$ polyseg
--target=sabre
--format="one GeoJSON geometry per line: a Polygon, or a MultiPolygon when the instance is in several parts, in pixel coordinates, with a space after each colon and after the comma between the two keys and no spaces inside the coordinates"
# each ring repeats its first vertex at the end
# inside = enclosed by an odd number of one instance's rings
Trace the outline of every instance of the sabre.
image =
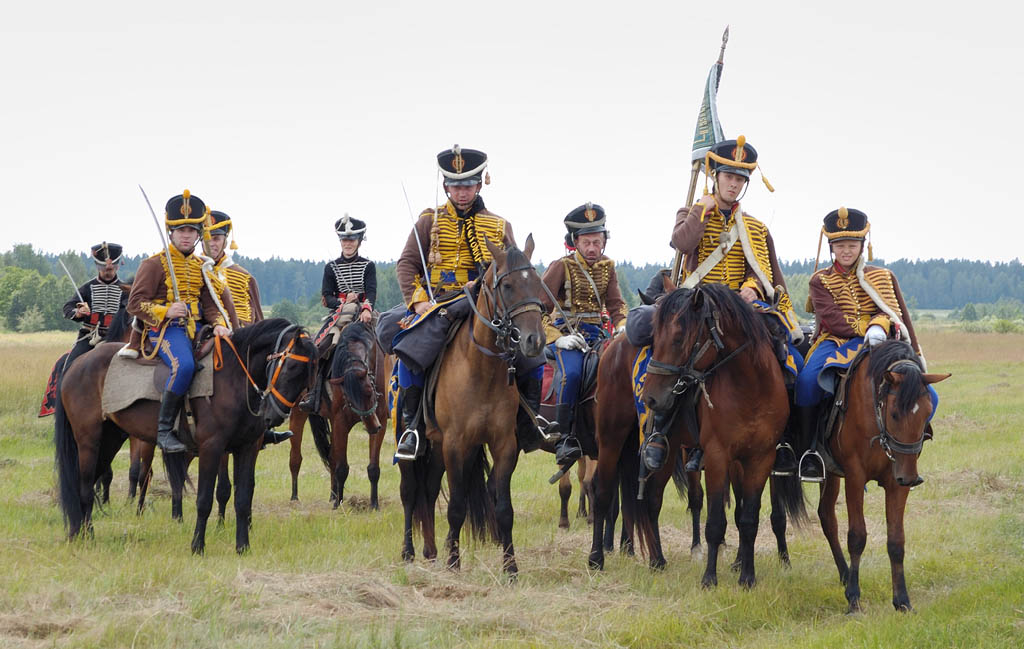
{"type": "Polygon", "coordinates": [[[175,302],[180,302],[180,296],[175,274],[168,240],[164,238],[164,232],[154,211],[146,193],[139,183],[139,188],[146,202],[155,224],[158,230],[158,233],[163,244],[168,266],[168,272],[171,278],[172,288],[175,302]]]}
{"type": "Polygon", "coordinates": [[[74,287],[77,295],[78,295],[80,303],[87,304],[82,295],[77,285],[70,272],[67,268],[63,261],[58,257],[58,261],[61,266],[65,272],[67,277],[74,287]]]}
{"type": "Polygon", "coordinates": [[[415,228],[416,224],[416,220],[412,210],[411,204],[403,181],[401,184],[407,205],[410,217],[413,222],[413,234],[416,242],[425,276],[424,281],[428,294],[431,305],[435,303],[433,292],[429,280],[429,273],[423,249],[417,232],[415,228]]]}

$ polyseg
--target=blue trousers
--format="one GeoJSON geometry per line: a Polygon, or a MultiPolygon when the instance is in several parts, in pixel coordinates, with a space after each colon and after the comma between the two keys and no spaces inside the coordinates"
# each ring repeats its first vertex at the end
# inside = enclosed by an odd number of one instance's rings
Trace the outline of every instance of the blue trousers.
{"type": "MultiPolygon", "coordinates": [[[[157,351],[159,357],[170,369],[170,373],[164,388],[179,396],[185,395],[196,370],[191,341],[184,326],[172,324],[166,327],[163,339],[159,344],[157,351]]],[[[149,336],[151,344],[157,345],[158,334],[150,329],[149,336]]]]}
{"type": "MultiPolygon", "coordinates": [[[[556,373],[554,379],[557,383],[557,404],[575,405],[578,400],[582,375],[584,352],[580,350],[565,350],[557,348],[552,342],[548,347],[555,356],[556,364],[556,373]]],[[[606,333],[600,327],[591,324],[581,323],[578,328],[588,345],[593,347],[599,343],[606,333]]],[[[553,323],[558,326],[562,323],[560,318],[553,323]]]]}
{"type": "MultiPolygon", "coordinates": [[[[829,393],[820,384],[818,378],[827,360],[838,347],[837,342],[830,340],[824,340],[806,360],[802,369],[797,377],[794,395],[794,401],[797,406],[812,406],[821,402],[829,393]]],[[[939,396],[932,385],[927,386],[933,409],[928,421],[934,416],[939,404],[939,396]]]]}

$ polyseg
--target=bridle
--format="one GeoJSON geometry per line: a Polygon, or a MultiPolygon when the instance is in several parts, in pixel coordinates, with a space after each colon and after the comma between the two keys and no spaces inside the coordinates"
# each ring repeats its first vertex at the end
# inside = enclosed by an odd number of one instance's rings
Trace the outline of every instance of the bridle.
{"type": "Polygon", "coordinates": [[[694,369],[713,344],[719,354],[726,349],[721,336],[721,328],[718,307],[709,294],[704,293],[704,299],[709,303],[704,308],[703,321],[710,334],[702,344],[699,339],[695,341],[685,365],[673,365],[652,359],[648,363],[647,371],[649,374],[676,377],[676,382],[671,391],[674,396],[682,395],[699,386],[710,408],[713,407],[705,384],[717,370],[730,361],[750,345],[751,341],[747,340],[708,368],[703,370],[694,369]]]}
{"type": "Polygon", "coordinates": [[[877,440],[891,462],[896,462],[893,453],[908,455],[918,455],[922,452],[924,442],[931,438],[927,431],[914,443],[906,443],[898,441],[888,430],[886,424],[885,410],[887,406],[887,401],[892,385],[890,381],[885,377],[899,367],[906,366],[920,370],[920,366],[915,361],[908,359],[902,359],[894,362],[888,366],[881,382],[875,389],[876,397],[874,411],[879,434],[869,440],[869,446],[877,440]]]}
{"type": "MultiPolygon", "coordinates": [[[[296,402],[287,399],[277,390],[276,383],[286,361],[293,360],[303,363],[310,363],[312,357],[296,354],[292,351],[297,340],[310,337],[301,326],[292,324],[282,329],[278,335],[274,347],[274,352],[268,355],[266,361],[266,374],[268,378],[268,386],[262,390],[252,377],[233,343],[230,338],[215,337],[216,350],[214,367],[217,371],[224,365],[219,341],[224,340],[235,354],[250,384],[260,395],[260,400],[254,410],[249,400],[249,393],[246,391],[246,404],[250,414],[257,416],[263,404],[270,396],[269,403],[274,412],[285,419],[296,402]],[[299,332],[289,340],[283,351],[281,347],[284,336],[293,329],[299,332]]],[[[247,360],[249,356],[249,350],[247,350],[247,360]]]]}
{"type": "MultiPolygon", "coordinates": [[[[365,369],[367,378],[373,393],[369,408],[365,409],[358,408],[349,398],[345,399],[345,407],[349,409],[360,418],[366,417],[372,414],[376,409],[380,394],[377,390],[376,385],[375,370],[370,367],[369,363],[360,358],[351,355],[342,374],[341,379],[353,372],[361,369],[365,369]]],[[[367,353],[371,355],[374,351],[372,345],[367,353]]]]}
{"type": "Polygon", "coordinates": [[[505,304],[501,292],[497,290],[505,278],[514,273],[523,271],[536,273],[536,269],[529,264],[505,270],[499,274],[495,271],[489,287],[485,281],[480,282],[481,289],[492,306],[492,315],[488,318],[477,308],[475,299],[467,286],[462,288],[477,319],[483,323],[495,333],[498,352],[494,352],[476,341],[471,326],[470,335],[473,343],[483,354],[504,360],[508,366],[508,377],[510,385],[514,378],[515,370],[513,363],[516,355],[515,348],[521,341],[521,332],[513,323],[514,319],[522,314],[530,312],[542,312],[542,301],[534,296],[529,296],[510,305],[505,304]]]}

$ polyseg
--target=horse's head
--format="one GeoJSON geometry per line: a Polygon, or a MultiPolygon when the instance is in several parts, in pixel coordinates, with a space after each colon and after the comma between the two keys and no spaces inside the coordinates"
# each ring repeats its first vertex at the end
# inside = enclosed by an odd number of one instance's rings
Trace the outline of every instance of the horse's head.
{"type": "Polygon", "coordinates": [[[317,348],[303,327],[292,324],[285,319],[275,318],[238,330],[235,335],[239,352],[249,359],[251,373],[262,391],[262,399],[257,413],[268,427],[278,426],[285,420],[301,393],[312,386],[316,375],[317,348]]]}
{"type": "Polygon", "coordinates": [[[924,481],[917,471],[917,460],[923,448],[923,442],[930,438],[927,425],[934,408],[927,386],[949,378],[950,374],[932,374],[924,373],[920,362],[909,345],[899,341],[889,341],[871,351],[869,370],[874,388],[874,413],[878,434],[877,441],[890,460],[894,478],[900,486],[915,487],[924,481]]]}
{"type": "Polygon", "coordinates": [[[534,240],[530,234],[522,251],[513,245],[504,250],[486,240],[486,244],[494,260],[482,280],[484,289],[481,296],[482,313],[491,318],[491,323],[500,337],[506,335],[508,344],[515,345],[526,357],[535,357],[542,354],[546,340],[541,317],[542,313],[542,304],[539,298],[544,292],[541,280],[530,259],[534,250],[534,240]]]}
{"type": "Polygon", "coordinates": [[[339,385],[345,397],[345,405],[361,418],[372,417],[376,408],[379,395],[376,388],[376,376],[379,369],[375,367],[376,352],[374,335],[369,326],[357,320],[349,324],[343,329],[337,346],[331,371],[330,383],[339,385]]]}
{"type": "MultiPolygon", "coordinates": [[[[674,406],[676,396],[703,384],[722,364],[733,361],[747,346],[756,349],[766,344],[767,332],[762,321],[738,295],[726,286],[718,284],[703,284],[691,289],[676,289],[658,301],[654,320],[652,354],[644,384],[644,399],[649,408],[656,411],[667,411],[674,406]]],[[[766,366],[764,353],[754,355],[754,362],[766,366]]]]}

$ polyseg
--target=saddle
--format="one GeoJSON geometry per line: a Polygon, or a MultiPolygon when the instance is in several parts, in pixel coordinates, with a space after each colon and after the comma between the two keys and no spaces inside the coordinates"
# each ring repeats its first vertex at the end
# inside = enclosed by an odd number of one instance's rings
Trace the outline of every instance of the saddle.
{"type": "Polygon", "coordinates": [[[858,368],[869,356],[865,348],[858,353],[848,367],[836,370],[837,386],[834,394],[826,407],[822,408],[816,425],[821,431],[822,446],[818,450],[824,461],[828,472],[841,476],[845,476],[844,470],[832,455],[829,446],[831,439],[841,428],[848,408],[850,385],[850,378],[854,375],[858,368]]]}

